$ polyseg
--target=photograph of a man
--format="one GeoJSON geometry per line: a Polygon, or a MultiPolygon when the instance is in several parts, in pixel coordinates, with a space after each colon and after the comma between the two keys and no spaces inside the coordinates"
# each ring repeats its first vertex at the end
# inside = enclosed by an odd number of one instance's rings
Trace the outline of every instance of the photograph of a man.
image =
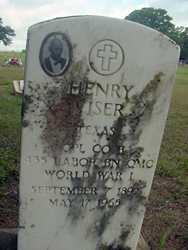
{"type": "Polygon", "coordinates": [[[63,45],[60,39],[56,38],[54,38],[51,42],[49,46],[50,55],[46,58],[45,59],[45,66],[47,70],[53,73],[57,73],[61,72],[64,67],[66,63],[66,58],[65,60],[62,56],[63,49],[63,45]]]}
{"type": "Polygon", "coordinates": [[[65,34],[58,32],[54,33],[48,34],[44,39],[41,45],[39,58],[41,66],[46,73],[47,74],[51,76],[59,76],[63,74],[70,64],[71,56],[71,46],[69,41],[65,35],[65,34]]]}

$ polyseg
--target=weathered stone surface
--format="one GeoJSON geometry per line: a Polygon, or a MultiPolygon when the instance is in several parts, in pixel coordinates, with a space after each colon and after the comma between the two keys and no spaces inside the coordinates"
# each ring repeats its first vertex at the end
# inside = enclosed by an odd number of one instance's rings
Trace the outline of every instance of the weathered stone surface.
{"type": "Polygon", "coordinates": [[[145,205],[151,186],[169,105],[179,53],[179,49],[173,42],[163,35],[155,31],[140,25],[122,20],[91,16],[56,19],[32,26],[28,32],[26,76],[24,94],[21,169],[20,194],[21,200],[20,215],[19,250],[63,250],[87,250],[135,250],[137,244],[144,215],[145,205]]]}

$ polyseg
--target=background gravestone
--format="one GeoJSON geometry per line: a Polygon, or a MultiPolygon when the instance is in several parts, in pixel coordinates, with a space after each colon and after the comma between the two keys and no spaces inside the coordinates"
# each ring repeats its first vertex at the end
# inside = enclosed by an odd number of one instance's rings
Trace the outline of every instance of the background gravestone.
{"type": "Polygon", "coordinates": [[[56,19],[35,25],[29,29],[27,47],[27,61],[24,93],[20,193],[20,225],[18,245],[20,250],[63,250],[90,250],[121,249],[128,250],[136,248],[144,215],[145,206],[152,182],[169,105],[174,78],[179,55],[179,48],[167,37],[155,31],[132,22],[110,18],[89,16],[56,19]]]}

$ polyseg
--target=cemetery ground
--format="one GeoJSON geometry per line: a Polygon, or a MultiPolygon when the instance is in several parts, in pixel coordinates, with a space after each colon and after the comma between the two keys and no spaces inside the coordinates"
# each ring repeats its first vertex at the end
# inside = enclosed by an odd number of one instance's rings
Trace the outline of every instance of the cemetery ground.
{"type": "MultiPolygon", "coordinates": [[[[188,66],[181,66],[178,69],[173,95],[162,144],[157,168],[147,208],[142,231],[144,237],[153,250],[188,250],[188,125],[188,66]]],[[[12,93],[12,80],[23,80],[23,67],[9,66],[4,67],[0,66],[0,225],[1,228],[8,228],[17,227],[18,219],[18,193],[19,171],[20,138],[21,118],[21,96],[14,96],[12,93]]],[[[12,57],[11,53],[0,53],[0,65],[3,61],[5,57],[12,57]]]]}

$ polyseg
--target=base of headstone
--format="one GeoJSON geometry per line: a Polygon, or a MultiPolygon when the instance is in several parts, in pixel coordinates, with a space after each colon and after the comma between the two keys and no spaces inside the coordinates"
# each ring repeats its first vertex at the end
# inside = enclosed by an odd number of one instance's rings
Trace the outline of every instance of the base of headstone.
{"type": "MultiPolygon", "coordinates": [[[[6,229],[0,229],[0,250],[17,250],[17,229],[15,228],[10,228],[6,229]]],[[[139,239],[138,245],[136,250],[150,250],[149,246],[148,245],[144,239],[142,235],[141,235],[139,239]]]]}

